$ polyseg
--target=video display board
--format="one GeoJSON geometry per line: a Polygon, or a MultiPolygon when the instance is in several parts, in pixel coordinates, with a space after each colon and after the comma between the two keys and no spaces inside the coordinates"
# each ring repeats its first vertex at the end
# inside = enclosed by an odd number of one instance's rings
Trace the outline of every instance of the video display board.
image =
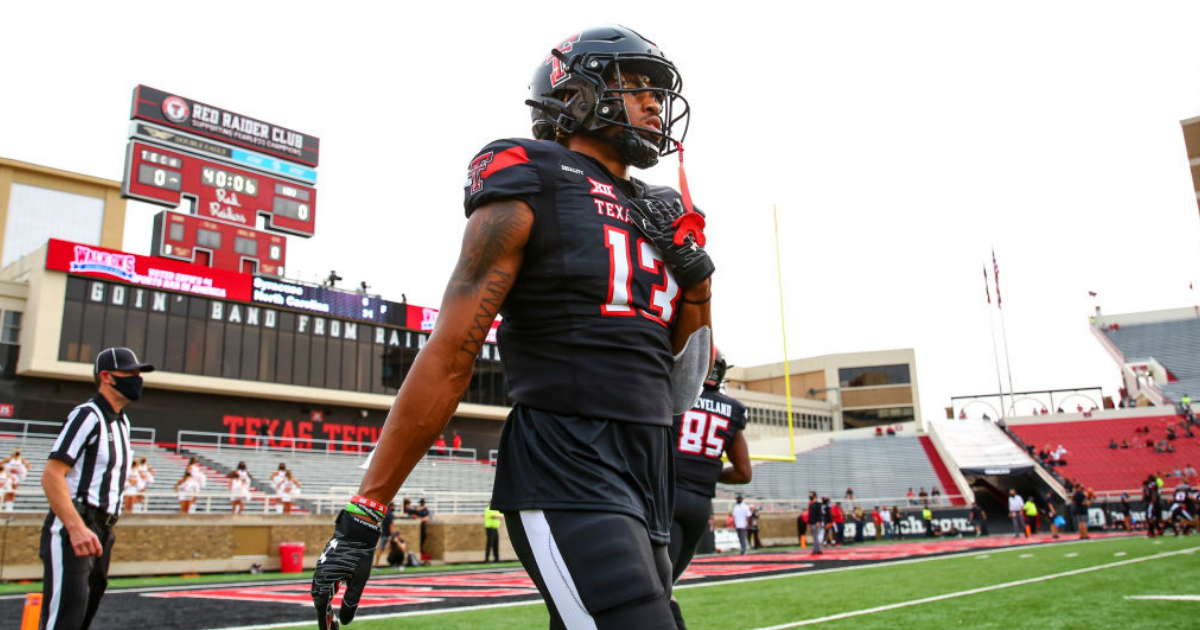
{"type": "Polygon", "coordinates": [[[314,233],[316,210],[316,191],[313,187],[227,164],[186,152],[168,149],[139,140],[131,140],[127,148],[125,174],[122,187],[122,195],[173,208],[180,206],[184,197],[196,199],[196,217],[256,228],[258,214],[267,216],[266,228],[309,237],[314,233]]]}

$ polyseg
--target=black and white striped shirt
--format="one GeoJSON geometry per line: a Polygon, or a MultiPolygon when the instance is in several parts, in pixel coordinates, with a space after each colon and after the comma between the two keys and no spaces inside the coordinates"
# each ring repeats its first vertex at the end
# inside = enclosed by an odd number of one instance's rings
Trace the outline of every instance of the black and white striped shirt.
{"type": "Polygon", "coordinates": [[[110,514],[120,514],[128,467],[133,455],[129,440],[130,424],[124,413],[116,413],[101,394],[78,406],[70,413],[49,455],[49,459],[57,459],[73,467],[65,478],[73,501],[90,505],[110,514]]]}

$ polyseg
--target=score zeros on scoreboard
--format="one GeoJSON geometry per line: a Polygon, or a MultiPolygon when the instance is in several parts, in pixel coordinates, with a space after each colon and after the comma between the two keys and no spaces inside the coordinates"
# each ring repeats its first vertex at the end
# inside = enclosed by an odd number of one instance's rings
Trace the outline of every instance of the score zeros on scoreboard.
{"type": "Polygon", "coordinates": [[[267,216],[266,228],[308,237],[314,233],[316,197],[315,188],[262,173],[254,173],[186,152],[170,150],[136,139],[128,144],[122,191],[123,196],[174,208],[179,206],[185,197],[196,200],[195,216],[255,228],[259,214],[267,216]]]}

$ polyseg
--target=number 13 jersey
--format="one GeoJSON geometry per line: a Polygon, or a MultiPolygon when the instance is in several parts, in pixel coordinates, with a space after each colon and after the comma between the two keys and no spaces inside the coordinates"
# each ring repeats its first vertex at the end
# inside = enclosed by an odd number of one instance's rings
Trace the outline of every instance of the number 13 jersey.
{"type": "Polygon", "coordinates": [[[671,422],[669,374],[672,366],[670,331],[681,290],[657,249],[639,233],[629,219],[630,196],[651,195],[670,202],[679,196],[674,190],[616,178],[597,160],[549,141],[510,139],[490,143],[470,162],[465,185],[465,209],[468,217],[478,207],[501,200],[521,200],[533,210],[534,219],[519,275],[500,310],[503,320],[497,334],[510,396],[520,404],[545,411],[627,422],[668,426],[671,422]]]}

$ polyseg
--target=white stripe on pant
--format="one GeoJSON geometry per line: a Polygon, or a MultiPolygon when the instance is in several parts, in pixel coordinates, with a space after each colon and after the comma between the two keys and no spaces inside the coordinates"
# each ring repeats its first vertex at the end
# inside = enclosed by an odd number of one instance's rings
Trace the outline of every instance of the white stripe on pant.
{"type": "Polygon", "coordinates": [[[573,580],[561,556],[559,549],[543,512],[539,510],[526,510],[520,512],[521,520],[539,571],[559,615],[569,630],[596,630],[597,626],[594,620],[584,607],[573,580]]]}

